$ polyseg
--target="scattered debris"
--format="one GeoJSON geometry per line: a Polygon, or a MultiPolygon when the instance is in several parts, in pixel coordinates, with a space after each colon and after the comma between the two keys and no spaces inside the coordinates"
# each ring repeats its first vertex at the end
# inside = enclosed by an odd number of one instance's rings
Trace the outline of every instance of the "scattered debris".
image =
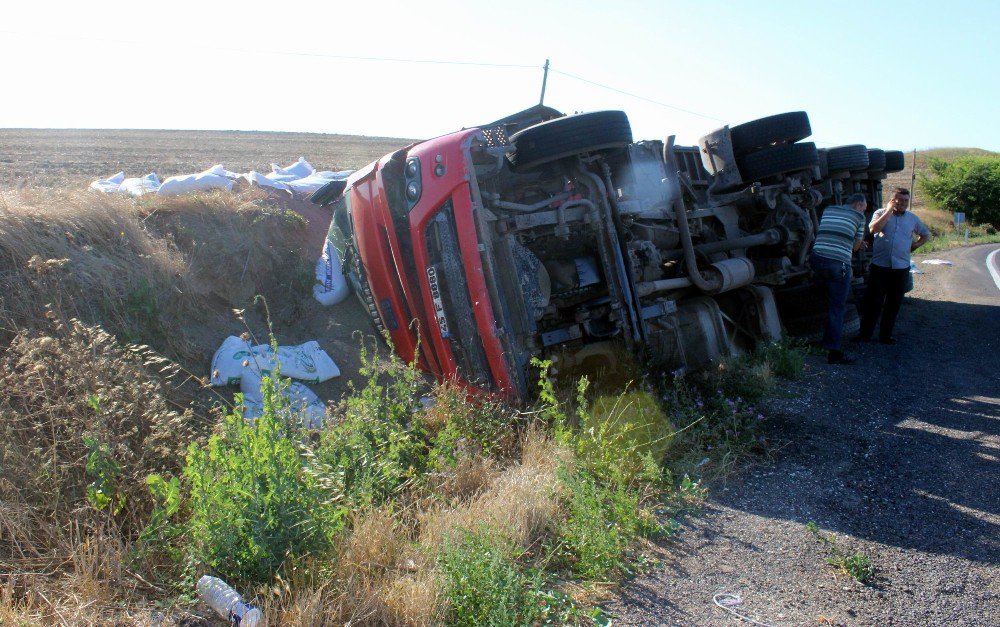
{"type": "Polygon", "coordinates": [[[950,266],[954,265],[953,262],[945,260],[939,259],[926,259],[921,263],[932,265],[946,265],[950,266]]]}
{"type": "Polygon", "coordinates": [[[217,613],[231,624],[241,627],[258,627],[263,624],[263,616],[260,610],[251,604],[244,602],[240,594],[233,589],[224,581],[216,577],[205,575],[198,580],[197,587],[199,597],[217,613]]]}
{"type": "Polygon", "coordinates": [[[742,620],[761,627],[770,627],[769,625],[752,619],[745,615],[738,612],[732,608],[742,606],[743,600],[740,595],[726,592],[721,592],[713,595],[713,602],[719,607],[742,620]]]}
{"type": "Polygon", "coordinates": [[[272,172],[264,175],[252,170],[246,173],[228,172],[221,163],[199,173],[173,176],[161,182],[155,173],[150,173],[140,178],[126,178],[124,170],[104,179],[98,179],[90,184],[90,188],[105,193],[127,193],[137,196],[150,193],[172,196],[198,191],[221,189],[231,191],[238,182],[244,181],[248,184],[282,191],[292,195],[309,195],[333,180],[346,180],[355,170],[331,171],[317,171],[303,156],[297,162],[286,167],[271,163],[272,172]]]}

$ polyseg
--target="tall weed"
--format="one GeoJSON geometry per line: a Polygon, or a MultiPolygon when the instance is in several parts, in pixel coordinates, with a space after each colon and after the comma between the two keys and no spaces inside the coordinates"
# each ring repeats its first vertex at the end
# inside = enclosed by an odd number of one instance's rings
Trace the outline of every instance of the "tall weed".
{"type": "Polygon", "coordinates": [[[183,474],[190,486],[190,549],[193,557],[235,581],[268,581],[287,556],[322,551],[330,546],[335,533],[344,525],[346,511],[324,484],[324,467],[310,463],[293,423],[282,416],[284,399],[269,377],[264,377],[262,386],[263,415],[250,425],[237,410],[227,415],[219,433],[212,436],[204,447],[192,443],[183,474]]]}

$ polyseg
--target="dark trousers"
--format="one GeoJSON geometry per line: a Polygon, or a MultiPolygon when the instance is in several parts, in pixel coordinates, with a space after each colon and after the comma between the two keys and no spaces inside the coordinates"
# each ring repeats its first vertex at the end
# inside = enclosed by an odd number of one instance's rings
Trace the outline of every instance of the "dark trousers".
{"type": "Polygon", "coordinates": [[[862,338],[871,338],[876,324],[881,313],[881,320],[879,324],[879,338],[885,340],[891,338],[896,319],[904,296],[909,268],[893,269],[871,264],[869,270],[869,275],[862,308],[862,318],[860,332],[862,338]]]}
{"type": "Polygon", "coordinates": [[[827,349],[833,351],[839,351],[841,347],[843,331],[843,324],[847,298],[849,294],[852,278],[852,270],[850,262],[839,261],[827,258],[813,253],[810,257],[810,264],[817,279],[825,285],[828,297],[828,315],[824,329],[823,346],[827,349]]]}

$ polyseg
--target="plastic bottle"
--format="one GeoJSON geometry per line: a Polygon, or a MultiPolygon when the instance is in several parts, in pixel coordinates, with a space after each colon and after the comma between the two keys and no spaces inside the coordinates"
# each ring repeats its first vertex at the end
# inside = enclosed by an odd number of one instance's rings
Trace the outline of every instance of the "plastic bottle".
{"type": "Polygon", "coordinates": [[[197,585],[198,594],[202,600],[221,616],[237,627],[263,627],[264,623],[261,611],[251,604],[244,602],[240,594],[219,578],[206,575],[200,578],[197,585]]]}

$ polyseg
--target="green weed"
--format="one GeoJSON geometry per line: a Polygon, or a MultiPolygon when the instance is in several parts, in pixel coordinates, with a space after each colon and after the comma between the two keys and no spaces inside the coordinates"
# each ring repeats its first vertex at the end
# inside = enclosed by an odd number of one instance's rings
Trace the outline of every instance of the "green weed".
{"type": "Polygon", "coordinates": [[[826,559],[827,564],[835,567],[842,573],[851,577],[860,583],[865,584],[875,578],[876,570],[869,556],[861,552],[848,555],[837,545],[834,536],[822,533],[814,521],[809,521],[806,525],[806,529],[819,541],[829,548],[830,554],[826,559]]]}
{"type": "Polygon", "coordinates": [[[190,520],[188,524],[191,555],[215,570],[236,581],[268,581],[287,556],[320,551],[329,546],[333,536],[344,524],[346,512],[326,487],[322,466],[309,462],[292,421],[283,417],[284,399],[270,377],[263,380],[263,415],[250,425],[237,410],[226,416],[220,432],[210,438],[205,446],[191,444],[184,473],[190,487],[190,520]]]}
{"type": "Polygon", "coordinates": [[[347,399],[346,410],[338,421],[321,434],[319,444],[315,451],[315,459],[329,470],[332,482],[350,505],[357,507],[376,505],[395,495],[406,485],[422,475],[427,463],[427,448],[424,436],[424,427],[417,411],[421,376],[413,364],[405,364],[393,355],[382,367],[371,352],[363,346],[361,351],[362,365],[360,372],[367,377],[366,386],[347,399]]]}
{"type": "Polygon", "coordinates": [[[518,625],[533,625],[543,609],[537,605],[535,591],[542,587],[539,573],[527,574],[519,566],[508,544],[490,534],[467,532],[446,540],[439,558],[439,564],[444,575],[447,597],[450,608],[447,623],[451,625],[504,627],[518,625]]]}
{"type": "MultiPolygon", "coordinates": [[[[111,505],[114,513],[120,512],[125,506],[125,496],[115,487],[122,473],[122,468],[113,457],[109,446],[94,437],[84,435],[83,440],[84,444],[88,451],[85,466],[87,477],[93,479],[86,489],[86,497],[91,506],[98,510],[104,510],[111,505]]],[[[89,405],[93,399],[99,398],[95,395],[90,395],[87,400],[89,405]]],[[[97,408],[97,400],[90,406],[97,408]]]]}
{"type": "Polygon", "coordinates": [[[805,366],[805,358],[808,353],[806,345],[800,341],[785,339],[779,342],[768,343],[757,350],[754,354],[755,358],[768,365],[771,371],[776,375],[785,379],[798,380],[804,376],[805,366]]]}

